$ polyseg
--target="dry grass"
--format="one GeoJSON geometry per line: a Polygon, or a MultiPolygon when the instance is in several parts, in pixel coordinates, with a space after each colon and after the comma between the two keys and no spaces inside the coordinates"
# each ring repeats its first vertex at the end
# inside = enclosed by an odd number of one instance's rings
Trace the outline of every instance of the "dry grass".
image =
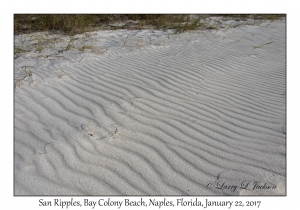
{"type": "Polygon", "coordinates": [[[26,33],[41,31],[57,31],[64,32],[70,34],[82,33],[83,32],[88,31],[90,27],[94,27],[106,21],[106,15],[88,15],[58,14],[14,14],[14,28],[15,34],[26,33]]]}
{"type": "Polygon", "coordinates": [[[248,19],[261,20],[268,20],[272,21],[280,19],[287,16],[284,14],[224,14],[220,15],[214,15],[217,16],[222,16],[223,18],[223,20],[233,19],[238,20],[244,20],[248,19]]]}
{"type": "Polygon", "coordinates": [[[71,35],[99,29],[143,29],[147,28],[158,29],[175,29],[175,33],[197,29],[213,29],[213,27],[206,24],[201,18],[211,16],[222,16],[224,20],[233,19],[244,20],[250,18],[257,20],[276,20],[286,16],[283,14],[253,14],[255,15],[247,14],[226,14],[221,15],[216,14],[210,15],[169,14],[119,14],[115,15],[109,14],[14,14],[14,30],[15,34],[28,33],[42,31],[54,31],[71,35]]]}

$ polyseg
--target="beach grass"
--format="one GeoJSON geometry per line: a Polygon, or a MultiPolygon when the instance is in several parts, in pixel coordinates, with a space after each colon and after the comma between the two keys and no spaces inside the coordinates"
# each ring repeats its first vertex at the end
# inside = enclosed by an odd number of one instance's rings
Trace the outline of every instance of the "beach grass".
{"type": "Polygon", "coordinates": [[[214,29],[215,27],[207,24],[202,18],[213,16],[222,16],[224,20],[232,19],[239,20],[251,19],[258,20],[276,20],[286,16],[283,14],[217,14],[192,15],[188,14],[14,14],[14,31],[15,35],[27,33],[46,31],[53,31],[70,35],[72,35],[86,32],[101,29],[108,29],[112,30],[117,29],[130,29],[134,30],[141,29],[175,29],[175,33],[199,29],[214,29]]]}

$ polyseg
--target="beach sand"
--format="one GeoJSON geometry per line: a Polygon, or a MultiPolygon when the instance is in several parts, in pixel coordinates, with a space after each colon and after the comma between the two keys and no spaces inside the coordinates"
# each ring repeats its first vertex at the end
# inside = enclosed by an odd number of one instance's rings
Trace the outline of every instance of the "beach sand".
{"type": "Polygon", "coordinates": [[[97,31],[71,37],[46,33],[38,33],[15,36],[15,46],[27,50],[16,55],[14,67],[15,83],[14,110],[14,195],[222,195],[286,195],[286,28],[285,19],[258,25],[247,25],[216,30],[186,32],[175,34],[170,30],[135,30],[97,31]]]}

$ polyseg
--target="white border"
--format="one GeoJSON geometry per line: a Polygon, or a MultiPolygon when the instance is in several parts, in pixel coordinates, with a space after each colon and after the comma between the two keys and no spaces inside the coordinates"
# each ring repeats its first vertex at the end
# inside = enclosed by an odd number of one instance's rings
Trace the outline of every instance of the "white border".
{"type": "MultiPolygon", "coordinates": [[[[1,77],[3,78],[1,82],[1,128],[2,132],[1,145],[1,188],[1,205],[3,209],[41,209],[38,205],[38,201],[41,197],[14,197],[13,194],[13,14],[18,13],[117,13],[217,13],[221,14],[226,13],[287,13],[287,125],[287,161],[288,166],[287,177],[287,197],[209,197],[207,198],[218,200],[262,200],[263,203],[259,209],[283,209],[287,207],[291,207],[298,206],[298,194],[300,189],[297,171],[299,174],[299,139],[295,137],[299,126],[298,120],[299,114],[299,103],[298,99],[299,93],[299,71],[298,67],[299,55],[299,22],[298,11],[296,11],[297,5],[286,1],[264,1],[260,0],[242,1],[238,0],[230,1],[219,0],[207,1],[201,1],[197,0],[189,1],[169,1],[156,0],[146,1],[136,0],[132,1],[126,0],[113,0],[104,2],[99,0],[91,1],[66,1],[58,0],[46,1],[28,0],[24,1],[18,0],[13,1],[6,1],[1,3],[1,39],[1,62],[5,64],[1,66],[1,77]]],[[[56,197],[45,197],[51,201],[56,197]]],[[[101,197],[91,197],[96,201],[101,197]]],[[[83,197],[75,197],[76,199],[83,200],[83,197]]],[[[70,197],[62,197],[62,199],[68,200],[70,197]]],[[[205,200],[205,197],[200,197],[201,200],[205,200]]],[[[174,200],[177,198],[169,197],[174,200]]],[[[115,200],[119,197],[113,197],[115,200]]]]}

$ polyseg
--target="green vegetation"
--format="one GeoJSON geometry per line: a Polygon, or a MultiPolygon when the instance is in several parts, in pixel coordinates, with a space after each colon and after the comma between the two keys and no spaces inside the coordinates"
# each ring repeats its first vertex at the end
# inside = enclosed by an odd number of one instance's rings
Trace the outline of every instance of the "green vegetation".
{"type": "Polygon", "coordinates": [[[14,34],[19,34],[43,31],[54,31],[71,35],[82,33],[99,29],[144,29],[148,28],[157,29],[175,29],[175,33],[199,29],[214,29],[215,27],[207,24],[202,20],[206,17],[217,16],[222,16],[224,20],[232,19],[245,20],[251,18],[255,20],[276,20],[286,16],[283,14],[265,14],[267,15],[257,14],[253,15],[247,14],[243,14],[207,15],[169,14],[119,14],[115,15],[109,14],[14,14],[14,34]]]}
{"type": "Polygon", "coordinates": [[[107,15],[74,15],[70,14],[66,15],[62,14],[36,14],[32,15],[20,14],[14,14],[14,30],[15,34],[26,33],[41,31],[58,31],[70,34],[80,33],[89,30],[90,27],[94,27],[104,22],[107,15]]]}

